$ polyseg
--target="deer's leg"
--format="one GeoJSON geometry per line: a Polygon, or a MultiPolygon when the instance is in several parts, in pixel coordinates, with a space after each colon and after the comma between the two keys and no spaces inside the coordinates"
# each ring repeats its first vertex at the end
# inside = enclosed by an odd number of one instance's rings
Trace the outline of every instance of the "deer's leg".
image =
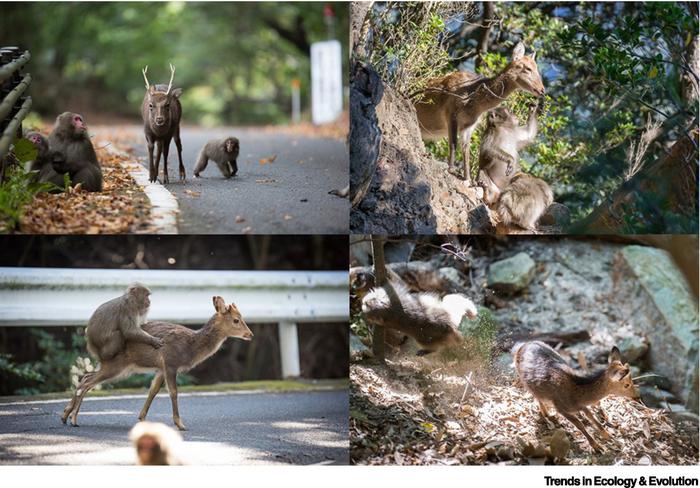
{"type": "Polygon", "coordinates": [[[178,427],[179,430],[187,430],[185,426],[182,422],[179,413],[177,397],[177,386],[176,381],[177,371],[174,369],[169,369],[165,371],[165,381],[170,395],[172,407],[173,419],[174,424],[178,427]]]}
{"type": "Polygon", "coordinates": [[[109,367],[102,364],[97,372],[83,381],[81,379],[81,383],[76,391],[76,398],[74,407],[70,415],[72,425],[77,427],[77,416],[85,395],[94,387],[101,383],[117,377],[123,370],[123,369],[116,367],[109,367]]]}
{"type": "Polygon", "coordinates": [[[448,163],[448,169],[451,173],[456,175],[455,161],[456,155],[457,133],[457,120],[453,115],[448,122],[448,144],[449,148],[448,163]]]}
{"type": "Polygon", "coordinates": [[[68,417],[73,410],[77,401],[78,392],[83,388],[87,380],[92,377],[97,373],[93,372],[91,373],[86,373],[81,379],[71,399],[68,404],[64,409],[61,419],[62,423],[66,423],[68,417]]]}
{"type": "Polygon", "coordinates": [[[153,139],[147,136],[147,140],[149,163],[149,181],[154,183],[157,179],[157,175],[158,171],[154,164],[153,151],[154,153],[154,143],[153,139]]]}
{"type": "Polygon", "coordinates": [[[169,148],[171,140],[172,139],[168,138],[162,142],[163,146],[163,154],[164,162],[163,160],[164,167],[163,174],[164,184],[169,184],[168,167],[168,160],[169,148]]]}
{"type": "Polygon", "coordinates": [[[145,419],[153,400],[162,387],[164,381],[164,377],[162,372],[158,372],[153,379],[150,387],[148,396],[139,415],[138,419],[142,421],[145,419]]]}
{"type": "Polygon", "coordinates": [[[585,406],[582,410],[596,428],[605,439],[610,439],[610,435],[604,427],[598,421],[594,416],[592,412],[585,406]]]}
{"type": "Polygon", "coordinates": [[[596,451],[601,451],[601,448],[598,444],[593,438],[586,430],[583,424],[576,416],[566,412],[559,411],[562,415],[579,429],[584,435],[587,439],[592,448],[596,451]]]}
{"type": "Polygon", "coordinates": [[[174,138],[175,143],[178,155],[179,165],[179,176],[182,181],[186,181],[186,175],[185,170],[182,159],[182,143],[181,143],[179,127],[178,127],[175,133],[174,138]]]}
{"type": "Polygon", "coordinates": [[[466,128],[462,131],[461,138],[461,147],[463,158],[463,169],[464,179],[468,185],[471,185],[470,152],[470,144],[473,131],[476,124],[466,128]]]}
{"type": "MultiPolygon", "coordinates": [[[[155,169],[156,179],[159,172],[160,161],[163,147],[163,141],[159,139],[156,143],[157,148],[156,150],[156,154],[155,169]]],[[[163,184],[167,183],[167,170],[166,172],[165,170],[164,175],[163,184]]]]}

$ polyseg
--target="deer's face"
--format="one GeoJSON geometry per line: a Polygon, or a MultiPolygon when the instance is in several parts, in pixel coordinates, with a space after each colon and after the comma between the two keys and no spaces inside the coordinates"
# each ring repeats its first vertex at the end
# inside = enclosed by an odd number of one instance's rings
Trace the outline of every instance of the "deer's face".
{"type": "Polygon", "coordinates": [[[628,363],[623,363],[618,348],[614,347],[609,356],[608,362],[609,362],[606,373],[608,377],[610,388],[609,393],[614,395],[631,398],[637,400],[640,398],[639,393],[632,379],[628,363]]]}
{"type": "Polygon", "coordinates": [[[215,319],[218,327],[225,331],[228,337],[238,338],[249,341],[253,338],[253,334],[248,327],[234,303],[226,305],[222,297],[214,297],[214,304],[216,311],[216,315],[215,319]]]}
{"type": "Polygon", "coordinates": [[[522,56],[521,58],[511,63],[510,69],[519,88],[532,94],[539,97],[544,95],[545,89],[534,58],[530,56],[522,56]]]}
{"type": "Polygon", "coordinates": [[[169,94],[162,92],[155,91],[155,88],[152,86],[148,93],[148,106],[149,120],[151,124],[157,127],[167,127],[171,124],[172,114],[171,107],[176,102],[176,98],[174,91],[169,94]]]}

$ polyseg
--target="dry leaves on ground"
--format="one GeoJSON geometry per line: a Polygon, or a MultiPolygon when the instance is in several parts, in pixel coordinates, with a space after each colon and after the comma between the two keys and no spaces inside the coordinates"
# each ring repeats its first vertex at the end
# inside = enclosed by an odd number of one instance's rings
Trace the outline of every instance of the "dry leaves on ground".
{"type": "Polygon", "coordinates": [[[129,158],[109,153],[105,148],[109,145],[109,140],[97,139],[93,141],[102,169],[104,180],[104,187],[102,192],[71,191],[57,194],[41,193],[25,208],[20,224],[21,233],[46,234],[87,234],[146,233],[154,231],[148,224],[150,204],[140,188],[131,177],[122,163],[126,163],[129,158]]]}
{"type": "Polygon", "coordinates": [[[691,433],[698,428],[687,421],[675,424],[664,410],[647,408],[635,402],[614,398],[604,399],[600,405],[607,418],[604,424],[613,437],[608,441],[601,440],[604,450],[601,454],[594,453],[581,433],[563,418],[556,416],[551,427],[542,420],[532,397],[507,379],[493,380],[485,376],[468,386],[466,377],[444,372],[413,359],[388,361],[387,367],[356,363],[351,366],[350,420],[351,462],[355,464],[592,464],[600,465],[625,464],[685,465],[698,463],[698,449],[691,433]]]}

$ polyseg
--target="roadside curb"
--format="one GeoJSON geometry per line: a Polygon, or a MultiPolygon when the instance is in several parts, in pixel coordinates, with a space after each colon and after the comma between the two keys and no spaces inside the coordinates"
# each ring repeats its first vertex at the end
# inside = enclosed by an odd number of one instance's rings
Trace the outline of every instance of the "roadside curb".
{"type": "MultiPolygon", "coordinates": [[[[137,184],[142,187],[151,205],[151,219],[155,234],[178,234],[178,228],[177,217],[179,213],[179,205],[172,193],[159,183],[151,183],[149,180],[149,175],[145,168],[136,162],[129,162],[127,163],[122,163],[137,184]]],[[[111,146],[106,149],[113,154],[130,158],[133,157],[122,151],[111,146]]]]}

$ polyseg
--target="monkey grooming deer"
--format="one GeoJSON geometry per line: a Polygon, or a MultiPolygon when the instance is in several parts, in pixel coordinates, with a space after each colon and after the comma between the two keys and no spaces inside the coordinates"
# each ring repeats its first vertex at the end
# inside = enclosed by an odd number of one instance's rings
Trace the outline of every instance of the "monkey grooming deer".
{"type": "Polygon", "coordinates": [[[472,133],[483,113],[501,104],[512,93],[517,90],[523,90],[539,97],[543,95],[545,91],[534,56],[525,56],[525,46],[520,42],[513,49],[510,64],[499,74],[491,78],[481,77],[471,72],[456,72],[440,77],[430,79],[422,92],[423,96],[415,105],[422,138],[426,140],[436,140],[448,136],[449,148],[448,166],[451,173],[457,175],[458,171],[455,165],[457,142],[459,138],[463,155],[463,165],[462,178],[471,185],[470,153],[469,149],[472,133]]]}
{"type": "Polygon", "coordinates": [[[541,413],[545,418],[549,418],[546,404],[552,404],[558,412],[580,430],[594,450],[600,451],[600,446],[586,430],[582,422],[575,416],[581,411],[605,439],[609,439],[610,435],[587,408],[609,395],[621,396],[638,400],[639,395],[631,377],[629,364],[623,362],[618,347],[613,347],[609,355],[607,367],[590,373],[583,373],[573,370],[555,350],[543,342],[533,341],[514,346],[514,357],[517,373],[523,385],[537,400],[541,413]]]}
{"type": "Polygon", "coordinates": [[[440,299],[437,295],[429,293],[411,293],[400,279],[389,279],[383,287],[374,288],[362,298],[362,310],[365,318],[369,324],[382,326],[402,332],[415,339],[421,349],[416,354],[421,356],[459,343],[463,340],[458,328],[464,316],[475,318],[478,310],[472,301],[460,294],[450,294],[440,299]]]}
{"type": "Polygon", "coordinates": [[[147,65],[142,71],[147,91],[142,104],[141,111],[144,124],[144,131],[148,147],[149,163],[149,180],[154,183],[158,177],[161,154],[163,154],[163,183],[168,185],[169,181],[167,164],[170,142],[174,138],[179,160],[179,178],[184,181],[186,177],[185,170],[182,160],[182,148],[179,126],[182,114],[182,108],[179,99],[182,93],[182,88],[171,88],[176,68],[170,63],[171,76],[168,86],[161,84],[151,85],[147,78],[147,65]],[[154,146],[158,146],[155,162],[153,156],[154,146]]]}
{"type": "Polygon", "coordinates": [[[198,178],[200,174],[207,166],[209,159],[214,161],[222,174],[226,179],[236,176],[238,170],[237,165],[237,161],[240,147],[238,138],[233,137],[229,137],[222,139],[216,139],[208,141],[200,151],[194,171],[194,176],[198,178]]]}
{"type": "Polygon", "coordinates": [[[187,430],[179,415],[177,396],[177,374],[191,369],[213,355],[229,337],[238,338],[249,341],[253,338],[253,334],[244,321],[237,307],[232,303],[227,305],[221,296],[213,296],[215,313],[203,327],[196,331],[177,324],[162,322],[149,322],[143,325],[144,332],[163,342],[163,346],[156,350],[151,345],[128,340],[124,349],[110,360],[101,360],[99,369],[82,377],[71,400],[65,408],[62,417],[63,424],[70,416],[72,425],[77,426],[77,416],[85,394],[100,383],[127,376],[133,372],[155,371],[156,373],[149,390],[148,396],[138,417],[141,421],[145,419],[153,400],[165,381],[171,400],[173,421],[179,430],[187,430]]]}
{"type": "Polygon", "coordinates": [[[490,111],[487,116],[487,123],[482,138],[479,155],[479,171],[477,183],[484,191],[484,204],[493,205],[498,199],[502,190],[508,185],[515,174],[520,172],[519,151],[534,142],[537,132],[537,115],[542,105],[541,100],[532,107],[526,125],[521,126],[517,118],[511,111],[504,107],[498,107],[490,111]]]}

